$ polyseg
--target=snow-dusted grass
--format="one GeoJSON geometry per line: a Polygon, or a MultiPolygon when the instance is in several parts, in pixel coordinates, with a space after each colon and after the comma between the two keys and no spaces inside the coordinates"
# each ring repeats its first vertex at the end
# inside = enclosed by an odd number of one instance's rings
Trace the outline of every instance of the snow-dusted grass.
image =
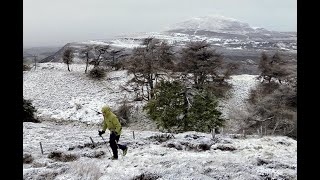
{"type": "Polygon", "coordinates": [[[229,93],[229,98],[220,102],[221,107],[222,106],[221,110],[224,116],[228,119],[226,127],[229,132],[234,132],[238,131],[240,126],[242,122],[238,121],[241,120],[242,116],[246,116],[247,111],[246,106],[246,101],[249,97],[250,90],[254,88],[258,84],[257,75],[252,75],[245,74],[241,75],[231,76],[231,78],[227,81],[233,86],[229,93]]]}
{"type": "MultiPolygon", "coordinates": [[[[97,127],[91,127],[81,124],[56,125],[51,122],[46,122],[34,124],[25,122],[24,125],[23,148],[23,152],[30,154],[34,157],[34,161],[29,164],[24,164],[24,176],[33,179],[45,175],[49,176],[54,174],[56,179],[91,179],[131,179],[142,174],[154,174],[161,177],[161,179],[238,179],[242,180],[253,179],[294,179],[296,176],[297,161],[296,141],[287,137],[274,137],[268,136],[261,138],[253,136],[249,136],[245,139],[239,136],[227,135],[217,135],[213,141],[210,134],[191,132],[187,132],[179,134],[174,134],[174,138],[169,139],[163,142],[158,142],[154,137],[161,134],[160,132],[146,131],[135,131],[135,139],[133,139],[132,130],[125,128],[119,142],[128,145],[129,149],[127,156],[119,156],[119,161],[112,161],[107,158],[111,156],[107,148],[111,149],[104,144],[102,140],[97,134],[97,127]],[[48,158],[48,154],[54,151],[59,151],[67,154],[71,154],[81,157],[74,161],[68,162],[64,162],[53,160],[48,158]],[[201,150],[199,144],[207,144],[211,148],[206,151],[201,150]],[[92,149],[87,145],[91,143],[90,136],[98,146],[92,149]],[[225,150],[219,150],[224,146],[232,147],[236,150],[231,151],[225,150]],[[39,142],[43,143],[44,155],[41,154],[39,142]],[[99,153],[103,151],[104,155],[95,157],[90,155],[99,153]],[[178,146],[182,147],[177,149],[178,146]]],[[[108,139],[109,132],[107,132],[106,139],[108,139]]],[[[119,150],[120,155],[123,152],[119,150]]]]}
{"type": "Polygon", "coordinates": [[[24,98],[33,100],[33,104],[38,110],[38,116],[42,117],[69,120],[73,120],[96,123],[101,121],[101,116],[95,111],[99,111],[103,105],[108,104],[111,108],[115,109],[120,106],[121,101],[125,99],[132,100],[132,94],[125,91],[121,91],[121,86],[124,86],[130,77],[126,73],[126,71],[117,71],[108,73],[106,78],[100,81],[96,81],[89,78],[84,72],[85,68],[85,64],[72,64],[70,67],[72,72],[68,72],[65,64],[59,63],[45,63],[40,65],[40,67],[32,71],[24,72],[23,79],[23,94],[24,98]]]}

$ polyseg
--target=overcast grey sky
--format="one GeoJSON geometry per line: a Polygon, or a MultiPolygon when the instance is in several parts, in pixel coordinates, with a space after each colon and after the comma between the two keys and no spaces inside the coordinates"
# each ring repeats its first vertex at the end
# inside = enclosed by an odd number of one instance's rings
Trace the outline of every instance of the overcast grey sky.
{"type": "Polygon", "coordinates": [[[125,33],[138,32],[162,31],[166,27],[172,24],[183,21],[191,17],[204,16],[212,14],[216,14],[237,19],[243,22],[249,23],[250,26],[256,26],[265,28],[269,30],[286,31],[297,31],[297,0],[23,0],[23,37],[24,47],[41,46],[62,46],[68,42],[81,41],[93,39],[106,39],[116,35],[120,35],[125,33]]]}

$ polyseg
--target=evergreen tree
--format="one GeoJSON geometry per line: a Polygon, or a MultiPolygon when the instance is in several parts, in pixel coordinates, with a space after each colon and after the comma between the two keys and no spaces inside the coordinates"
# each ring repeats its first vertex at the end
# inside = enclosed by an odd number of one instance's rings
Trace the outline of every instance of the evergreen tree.
{"type": "Polygon", "coordinates": [[[211,129],[223,126],[223,124],[225,120],[221,117],[222,113],[217,109],[218,105],[218,102],[216,98],[212,93],[207,92],[203,92],[198,94],[194,97],[192,105],[188,113],[188,119],[192,127],[189,127],[191,131],[191,129],[196,131],[205,132],[209,132],[211,129]]]}
{"type": "Polygon", "coordinates": [[[171,127],[178,126],[179,124],[179,116],[183,114],[184,110],[184,105],[183,88],[182,84],[176,81],[172,82],[173,83],[170,82],[160,81],[156,88],[154,90],[154,98],[150,100],[144,108],[145,109],[146,109],[148,114],[157,124],[157,125],[162,127],[170,131],[171,127]]]}
{"type": "Polygon", "coordinates": [[[180,132],[183,131],[194,131],[209,132],[212,128],[216,128],[222,126],[225,120],[221,117],[222,113],[217,109],[218,105],[218,101],[214,95],[208,91],[198,92],[192,97],[187,97],[188,95],[186,88],[183,84],[177,81],[169,82],[161,81],[158,86],[154,90],[154,98],[150,100],[144,108],[146,109],[148,114],[157,124],[165,129],[169,130],[169,132],[174,131],[180,132]]]}

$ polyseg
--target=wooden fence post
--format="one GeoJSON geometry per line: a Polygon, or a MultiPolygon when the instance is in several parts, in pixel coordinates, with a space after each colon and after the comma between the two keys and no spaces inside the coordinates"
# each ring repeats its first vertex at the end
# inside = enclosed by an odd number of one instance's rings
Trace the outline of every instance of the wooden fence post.
{"type": "Polygon", "coordinates": [[[92,138],[90,136],[90,139],[93,145],[94,148],[96,145],[92,138]]]}
{"type": "Polygon", "coordinates": [[[42,144],[43,143],[39,142],[41,150],[42,155],[43,153],[43,151],[42,144]]]}
{"type": "Polygon", "coordinates": [[[214,127],[211,131],[212,137],[213,140],[215,137],[215,129],[214,127]]]}

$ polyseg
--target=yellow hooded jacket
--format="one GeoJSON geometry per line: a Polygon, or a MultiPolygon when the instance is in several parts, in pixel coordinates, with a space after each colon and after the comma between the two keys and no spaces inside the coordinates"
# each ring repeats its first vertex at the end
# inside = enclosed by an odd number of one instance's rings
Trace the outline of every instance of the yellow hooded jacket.
{"type": "Polygon", "coordinates": [[[111,132],[112,131],[116,133],[116,135],[121,135],[121,132],[122,128],[120,123],[117,117],[114,113],[113,114],[108,106],[104,106],[101,111],[102,111],[103,115],[104,115],[103,128],[102,130],[104,131],[108,128],[111,132]]]}

